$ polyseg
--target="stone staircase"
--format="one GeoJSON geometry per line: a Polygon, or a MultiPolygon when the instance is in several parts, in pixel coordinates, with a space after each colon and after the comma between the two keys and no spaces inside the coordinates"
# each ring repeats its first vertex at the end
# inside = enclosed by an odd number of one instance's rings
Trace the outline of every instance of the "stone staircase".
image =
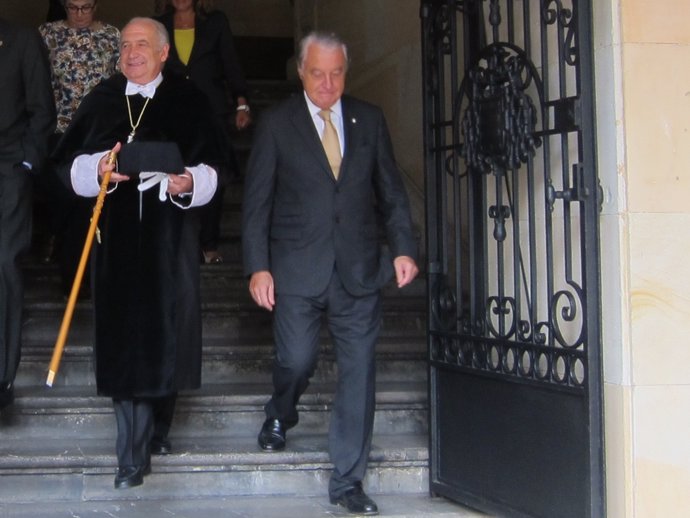
{"type": "MultiPolygon", "coordinates": [[[[92,309],[89,299],[78,302],[59,371],[52,389],[45,386],[46,372],[65,306],[56,266],[41,264],[32,254],[24,265],[26,288],[22,359],[16,383],[16,403],[0,414],[0,512],[12,505],[31,516],[39,502],[46,513],[78,504],[103,509],[115,502],[217,502],[248,496],[284,500],[298,506],[315,497],[327,502],[327,484],[330,471],[327,449],[327,430],[336,370],[325,330],[322,335],[322,353],[315,379],[300,403],[301,423],[288,433],[288,447],[284,452],[269,453],[260,451],[255,439],[264,417],[263,407],[271,392],[270,370],[273,352],[270,314],[258,308],[249,297],[241,270],[240,235],[241,184],[232,184],[226,191],[221,250],[226,260],[222,265],[202,265],[203,347],[203,385],[200,390],[181,394],[171,435],[175,454],[153,458],[152,473],[141,487],[117,492],[112,486],[116,463],[114,452],[115,422],[110,400],[96,395],[92,364],[92,309]]],[[[428,439],[425,349],[425,286],[423,277],[401,291],[391,285],[385,289],[382,333],[377,352],[377,403],[373,447],[365,486],[368,492],[400,502],[426,500],[442,514],[461,515],[458,507],[435,504],[428,497],[428,439]]],[[[255,113],[294,87],[283,82],[252,82],[255,113]]],[[[240,135],[237,146],[243,164],[250,144],[250,135],[240,135]]],[[[280,516],[307,516],[288,510],[280,516]]],[[[331,515],[334,508],[327,505],[321,511],[331,515]]]]}
{"type": "MultiPolygon", "coordinates": [[[[46,372],[64,306],[55,267],[31,264],[26,267],[27,288],[23,356],[16,383],[16,403],[0,415],[0,498],[1,502],[64,501],[221,497],[247,495],[325,495],[329,471],[326,436],[335,372],[325,332],[321,361],[314,382],[301,401],[301,424],[288,433],[289,447],[282,453],[261,453],[255,437],[264,418],[263,405],[270,393],[271,335],[269,314],[255,307],[248,295],[238,265],[228,264],[203,267],[202,279],[204,340],[202,389],[181,394],[171,435],[176,454],[154,458],[153,473],[142,488],[115,492],[111,485],[116,464],[114,454],[115,425],[110,400],[96,395],[92,369],[91,346],[91,307],[88,301],[79,302],[56,381],[52,389],[45,386],[46,372]]],[[[372,493],[419,493],[427,490],[427,412],[422,314],[423,295],[418,284],[405,293],[386,297],[384,325],[379,350],[379,373],[375,436],[367,484],[372,493]]]]}

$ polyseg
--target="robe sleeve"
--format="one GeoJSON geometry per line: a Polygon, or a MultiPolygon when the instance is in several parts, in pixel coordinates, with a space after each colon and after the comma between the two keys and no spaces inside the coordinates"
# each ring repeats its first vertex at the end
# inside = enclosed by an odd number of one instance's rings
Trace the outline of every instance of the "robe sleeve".
{"type": "MultiPolygon", "coordinates": [[[[217,187],[217,172],[211,167],[203,163],[196,166],[192,166],[185,168],[192,176],[194,188],[192,192],[185,196],[170,196],[170,200],[177,206],[184,209],[205,205],[210,201],[217,187]]],[[[98,180],[98,163],[100,159],[107,155],[108,151],[91,154],[78,155],[73,162],[70,173],[72,188],[77,195],[87,197],[94,197],[98,195],[100,188],[98,180]]]]}

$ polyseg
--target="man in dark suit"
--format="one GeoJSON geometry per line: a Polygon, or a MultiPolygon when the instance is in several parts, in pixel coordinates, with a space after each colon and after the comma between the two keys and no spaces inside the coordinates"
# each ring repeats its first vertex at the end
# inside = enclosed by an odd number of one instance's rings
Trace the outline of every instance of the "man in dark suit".
{"type": "Polygon", "coordinates": [[[273,375],[274,393],[265,408],[267,418],[258,437],[260,448],[271,451],[285,448],[287,430],[299,422],[296,406],[314,371],[317,357],[321,315],[326,314],[335,351],[339,377],[331,418],[329,437],[330,458],[334,466],[329,485],[330,500],[357,514],[378,514],[377,506],[361,489],[371,444],[375,405],[375,347],[381,323],[380,289],[395,274],[399,288],[408,284],[417,276],[416,249],[407,196],[394,157],[387,127],[381,109],[343,94],[348,63],[346,46],[336,36],[312,32],[301,43],[298,70],[305,92],[288,100],[260,119],[245,179],[243,222],[244,272],[250,276],[250,294],[258,305],[274,313],[276,357],[273,375]],[[381,215],[391,253],[381,248],[376,217],[381,215]]]}
{"type": "Polygon", "coordinates": [[[32,222],[32,193],[30,171],[39,169],[45,157],[48,139],[55,127],[55,112],[48,61],[40,37],[36,31],[19,27],[0,18],[0,68],[2,75],[0,82],[0,409],[13,401],[13,385],[20,358],[23,288],[18,258],[30,246],[32,222]]]}

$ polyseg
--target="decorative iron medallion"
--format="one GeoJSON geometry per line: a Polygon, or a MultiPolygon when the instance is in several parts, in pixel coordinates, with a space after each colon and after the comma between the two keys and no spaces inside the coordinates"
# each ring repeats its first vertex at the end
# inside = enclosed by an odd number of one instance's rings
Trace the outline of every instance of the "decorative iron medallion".
{"type": "Polygon", "coordinates": [[[533,71],[529,60],[521,49],[505,43],[495,43],[485,48],[475,66],[469,69],[461,90],[470,100],[460,125],[464,140],[460,151],[469,168],[487,173],[516,169],[523,165],[541,144],[541,140],[535,136],[537,114],[534,103],[526,91],[537,76],[533,71]]]}

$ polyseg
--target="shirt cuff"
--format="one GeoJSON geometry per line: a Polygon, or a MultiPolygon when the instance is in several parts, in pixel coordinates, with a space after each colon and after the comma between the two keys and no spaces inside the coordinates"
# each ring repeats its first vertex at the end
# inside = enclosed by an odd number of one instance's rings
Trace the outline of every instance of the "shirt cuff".
{"type": "Polygon", "coordinates": [[[184,197],[178,196],[182,200],[177,200],[173,197],[170,197],[172,202],[176,205],[182,208],[188,208],[200,206],[207,204],[211,199],[217,188],[217,174],[214,168],[202,163],[198,165],[186,167],[186,171],[191,173],[193,181],[193,189],[191,193],[187,193],[184,197]],[[191,194],[191,202],[189,199],[189,194],[191,194]]]}
{"type": "Polygon", "coordinates": [[[78,195],[86,197],[93,197],[97,196],[100,190],[100,186],[98,178],[98,164],[99,160],[108,154],[108,150],[100,153],[79,155],[74,160],[70,172],[71,182],[74,192],[78,195]]]}

